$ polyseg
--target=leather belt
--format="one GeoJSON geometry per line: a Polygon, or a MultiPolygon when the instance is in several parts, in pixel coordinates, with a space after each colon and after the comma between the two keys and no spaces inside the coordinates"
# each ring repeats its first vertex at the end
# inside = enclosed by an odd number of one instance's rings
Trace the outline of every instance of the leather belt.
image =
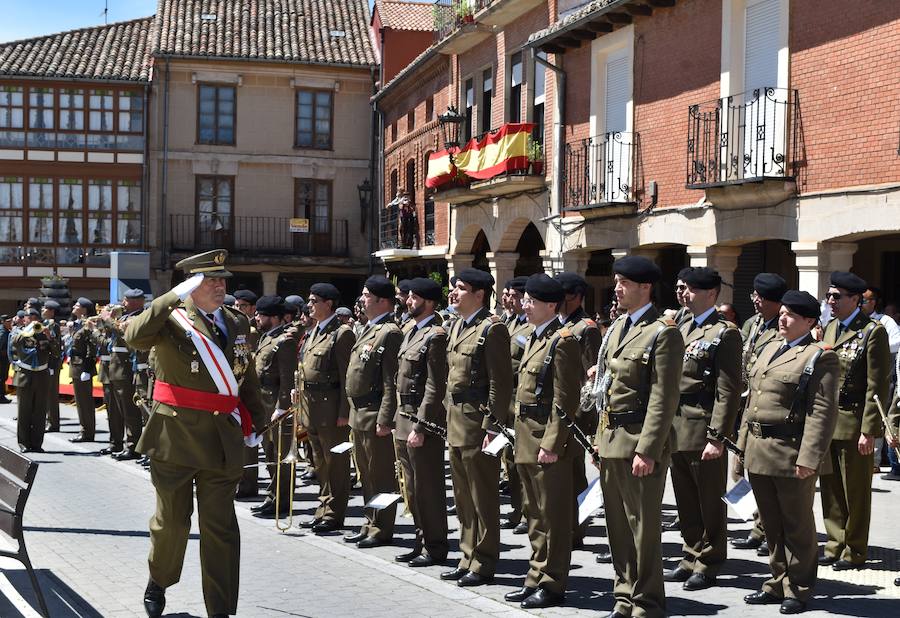
{"type": "Polygon", "coordinates": [[[22,369],[30,371],[37,372],[45,370],[49,367],[47,363],[34,367],[31,366],[19,360],[14,361],[14,363],[17,366],[22,369]]]}
{"type": "Polygon", "coordinates": [[[308,382],[304,381],[304,389],[311,391],[327,391],[336,390],[340,389],[340,382],[308,382]]]}
{"type": "MultiPolygon", "coordinates": [[[[679,406],[687,406],[707,408],[712,406],[715,401],[714,395],[705,391],[700,391],[696,393],[684,394],[680,394],[679,406]]],[[[680,410],[676,413],[680,416],[680,410]]]]}
{"type": "Polygon", "coordinates": [[[399,396],[399,400],[401,405],[407,405],[416,407],[420,404],[423,397],[416,393],[411,393],[405,394],[401,393],[399,396]]]}
{"type": "Polygon", "coordinates": [[[355,409],[367,408],[376,404],[380,405],[383,396],[383,392],[374,392],[357,397],[349,397],[355,409]]]}
{"type": "Polygon", "coordinates": [[[540,421],[546,420],[550,415],[551,409],[549,404],[518,404],[518,413],[519,417],[528,417],[540,421]]]}
{"type": "Polygon", "coordinates": [[[608,425],[613,428],[631,424],[635,424],[642,423],[646,416],[646,411],[637,410],[639,411],[629,411],[617,413],[610,412],[607,414],[608,420],[608,425]]]}
{"type": "Polygon", "coordinates": [[[483,388],[471,388],[455,393],[451,393],[451,400],[454,405],[458,405],[466,403],[478,404],[479,403],[486,403],[489,397],[489,388],[485,387],[483,388]]]}
{"type": "Polygon", "coordinates": [[[772,424],[762,423],[755,421],[747,421],[748,431],[757,438],[799,439],[802,435],[803,431],[803,423],[786,423],[772,424]]]}

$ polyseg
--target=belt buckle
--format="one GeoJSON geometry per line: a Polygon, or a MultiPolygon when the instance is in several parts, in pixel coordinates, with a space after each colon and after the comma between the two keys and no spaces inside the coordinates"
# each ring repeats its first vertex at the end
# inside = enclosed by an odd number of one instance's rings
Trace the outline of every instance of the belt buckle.
{"type": "Polygon", "coordinates": [[[758,438],[762,438],[762,427],[760,422],[754,421],[748,421],[748,428],[751,434],[758,438]]]}

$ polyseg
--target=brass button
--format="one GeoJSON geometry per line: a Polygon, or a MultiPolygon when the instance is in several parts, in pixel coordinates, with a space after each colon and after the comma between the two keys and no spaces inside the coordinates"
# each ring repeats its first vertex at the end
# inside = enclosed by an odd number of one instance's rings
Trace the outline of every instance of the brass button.
{"type": "Polygon", "coordinates": [[[173,411],[172,414],[173,416],[177,416],[178,414],[178,412],[177,411],[173,411]]]}
{"type": "Polygon", "coordinates": [[[758,390],[757,393],[759,395],[761,395],[761,390],[758,390]]]}
{"type": "Polygon", "coordinates": [[[758,407],[756,405],[754,408],[754,412],[758,411],[758,407]]]}
{"type": "Polygon", "coordinates": [[[219,411],[215,411],[213,412],[214,416],[218,416],[220,413],[219,411]]]}

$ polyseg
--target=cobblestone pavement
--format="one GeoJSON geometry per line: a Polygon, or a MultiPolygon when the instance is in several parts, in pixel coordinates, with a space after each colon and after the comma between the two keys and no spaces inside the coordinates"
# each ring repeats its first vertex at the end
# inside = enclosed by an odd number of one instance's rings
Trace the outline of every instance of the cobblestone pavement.
{"type": "MultiPolygon", "coordinates": [[[[340,535],[318,537],[296,528],[297,521],[312,515],[316,484],[299,485],[295,500],[295,527],[286,533],[275,532],[272,521],[250,516],[252,501],[236,503],[243,541],[239,616],[430,616],[523,615],[527,613],[502,600],[503,594],[521,586],[529,552],[526,538],[504,530],[496,585],[464,590],[436,578],[442,567],[413,569],[394,563],[392,557],[411,546],[413,531],[410,518],[399,518],[393,546],[361,550],[343,543],[340,535]]],[[[75,445],[67,440],[78,432],[74,408],[62,406],[62,433],[47,434],[44,454],[33,455],[41,464],[26,513],[26,542],[53,616],[143,616],[141,597],[147,579],[148,521],[155,503],[148,473],[133,462],[118,462],[93,454],[105,444],[75,445]]],[[[868,569],[838,574],[823,567],[809,616],[900,616],[900,589],[892,585],[900,567],[900,526],[890,510],[897,509],[900,484],[875,478],[873,499],[874,511],[868,569]]],[[[777,608],[745,606],[741,596],[757,589],[768,571],[766,561],[750,551],[733,550],[716,588],[688,594],[677,584],[667,584],[670,615],[772,616],[777,608]]],[[[594,562],[594,553],[604,547],[603,517],[596,517],[585,550],[574,551],[566,606],[539,612],[549,617],[606,613],[612,608],[612,567],[594,562]]],[[[204,616],[199,567],[199,540],[195,520],[186,555],[182,581],[167,592],[169,616],[204,616]]],[[[37,605],[25,572],[17,562],[0,558],[0,617],[35,616],[37,605]]],[[[0,405],[0,444],[15,447],[15,405],[0,405]]],[[[678,532],[663,532],[664,556],[673,565],[681,551],[678,532]]],[[[356,529],[362,520],[362,500],[357,489],[348,512],[347,529],[356,529]]],[[[665,522],[674,518],[674,500],[669,487],[663,504],[665,522]]],[[[451,517],[451,561],[458,557],[456,519],[451,517]]],[[[730,532],[735,536],[746,536],[748,525],[735,519],[730,532]]],[[[98,438],[105,439],[106,415],[98,414],[98,438]]]]}

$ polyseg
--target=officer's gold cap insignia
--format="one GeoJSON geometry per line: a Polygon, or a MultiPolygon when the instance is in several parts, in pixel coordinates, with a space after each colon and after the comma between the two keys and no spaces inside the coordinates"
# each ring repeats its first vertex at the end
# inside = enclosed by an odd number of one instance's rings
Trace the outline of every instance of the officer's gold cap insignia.
{"type": "Polygon", "coordinates": [[[180,261],[175,266],[189,275],[202,274],[208,277],[229,277],[233,275],[225,268],[225,263],[228,253],[226,249],[218,249],[191,256],[180,261]]]}

